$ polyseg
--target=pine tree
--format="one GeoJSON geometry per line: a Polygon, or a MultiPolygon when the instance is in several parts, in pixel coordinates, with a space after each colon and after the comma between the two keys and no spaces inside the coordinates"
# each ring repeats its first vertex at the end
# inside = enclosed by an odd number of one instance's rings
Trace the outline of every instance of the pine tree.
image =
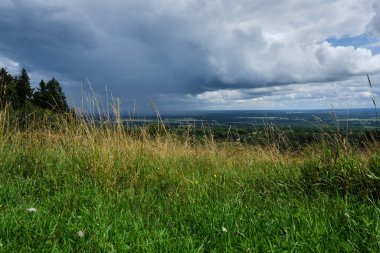
{"type": "Polygon", "coordinates": [[[9,74],[5,68],[1,68],[0,71],[0,108],[4,108],[7,104],[12,103],[15,99],[16,94],[15,93],[15,80],[11,74],[9,74]]]}
{"type": "Polygon", "coordinates": [[[62,90],[62,88],[60,84],[57,80],[53,78],[53,79],[49,80],[46,85],[46,100],[47,108],[52,110],[56,112],[60,112],[60,113],[69,111],[68,110],[68,106],[66,100],[66,98],[62,90]]]}
{"type": "Polygon", "coordinates": [[[32,95],[33,95],[33,91],[30,85],[30,79],[24,67],[21,72],[21,75],[17,78],[16,83],[16,96],[15,107],[18,108],[24,107],[29,99],[31,99],[32,95]]]}
{"type": "Polygon", "coordinates": [[[47,109],[48,107],[48,103],[47,105],[48,99],[48,97],[46,84],[44,80],[41,80],[39,84],[39,86],[33,95],[33,102],[35,105],[44,109],[47,109]]]}
{"type": "Polygon", "coordinates": [[[22,68],[21,74],[14,77],[3,68],[0,69],[0,108],[4,108],[8,104],[13,104],[13,108],[23,110],[29,108],[27,105],[31,103],[38,107],[60,113],[68,112],[69,110],[65,95],[59,82],[54,78],[45,83],[42,79],[35,93],[30,84],[30,79],[26,70],[22,68]]]}

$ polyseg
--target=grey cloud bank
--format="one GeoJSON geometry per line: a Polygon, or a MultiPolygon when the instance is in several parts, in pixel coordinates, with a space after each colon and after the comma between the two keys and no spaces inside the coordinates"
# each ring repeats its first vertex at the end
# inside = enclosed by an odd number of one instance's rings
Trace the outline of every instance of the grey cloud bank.
{"type": "MultiPolygon", "coordinates": [[[[24,65],[36,76],[53,73],[67,80],[65,90],[79,89],[80,81],[89,79],[96,90],[102,92],[106,84],[119,98],[144,99],[151,97],[170,107],[174,107],[178,104],[212,106],[218,107],[219,100],[222,109],[226,100],[233,107],[244,103],[247,108],[260,98],[267,99],[262,103],[268,106],[283,106],[289,98],[305,101],[291,94],[310,89],[309,99],[315,94],[330,90],[337,82],[339,87],[352,87],[352,81],[369,72],[375,75],[380,73],[380,55],[375,55],[364,45],[358,48],[347,46],[334,46],[325,41],[329,38],[353,37],[365,34],[380,39],[380,8],[376,1],[331,0],[303,1],[250,1],[246,0],[226,1],[195,0],[115,1],[82,0],[78,1],[40,0],[0,0],[0,64],[14,70],[24,65]],[[274,86],[282,90],[281,96],[261,94],[259,89],[274,86]],[[220,100],[213,99],[210,95],[225,96],[220,100]],[[230,94],[241,94],[240,98],[230,94]],[[319,85],[320,90],[313,89],[319,85]]],[[[360,96],[351,103],[359,102],[360,96]]]]}

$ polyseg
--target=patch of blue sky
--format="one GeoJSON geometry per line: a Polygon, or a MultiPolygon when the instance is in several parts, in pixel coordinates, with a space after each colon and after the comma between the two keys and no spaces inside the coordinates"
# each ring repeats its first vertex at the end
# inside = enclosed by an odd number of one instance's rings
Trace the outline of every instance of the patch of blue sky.
{"type": "Polygon", "coordinates": [[[370,48],[371,50],[374,55],[376,54],[380,54],[380,45],[377,46],[371,47],[370,48]]]}
{"type": "Polygon", "coordinates": [[[360,48],[358,47],[367,48],[371,50],[373,54],[379,54],[380,52],[380,40],[365,33],[358,36],[354,36],[352,37],[347,35],[339,38],[329,38],[328,37],[327,42],[331,43],[334,46],[345,46],[343,47],[351,46],[355,48],[360,48]]]}

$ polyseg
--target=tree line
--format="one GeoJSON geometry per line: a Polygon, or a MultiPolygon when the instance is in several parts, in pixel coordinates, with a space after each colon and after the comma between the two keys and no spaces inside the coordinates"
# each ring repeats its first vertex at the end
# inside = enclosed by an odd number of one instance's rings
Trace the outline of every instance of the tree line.
{"type": "Polygon", "coordinates": [[[69,109],[66,98],[59,81],[53,78],[47,82],[41,80],[38,87],[34,90],[31,86],[29,76],[25,68],[22,69],[20,75],[13,76],[4,68],[0,68],[0,109],[10,105],[15,109],[23,109],[27,107],[34,106],[39,108],[46,109],[59,113],[67,112],[69,109]]]}

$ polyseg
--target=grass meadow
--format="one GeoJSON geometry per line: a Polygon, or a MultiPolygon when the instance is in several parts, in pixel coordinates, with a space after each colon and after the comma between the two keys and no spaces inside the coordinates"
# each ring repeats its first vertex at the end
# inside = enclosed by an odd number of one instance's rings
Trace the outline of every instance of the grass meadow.
{"type": "Polygon", "coordinates": [[[87,120],[53,115],[30,123],[22,129],[10,126],[8,110],[2,110],[0,117],[0,252],[257,252],[380,252],[380,148],[375,138],[370,138],[364,143],[349,143],[342,135],[321,133],[317,141],[303,148],[291,149],[279,143],[287,140],[275,139],[265,145],[246,145],[238,142],[214,141],[210,130],[200,139],[190,135],[178,136],[166,131],[159,131],[155,134],[149,133],[145,127],[137,127],[132,131],[126,131],[123,125],[106,120],[94,124],[87,120]]]}

